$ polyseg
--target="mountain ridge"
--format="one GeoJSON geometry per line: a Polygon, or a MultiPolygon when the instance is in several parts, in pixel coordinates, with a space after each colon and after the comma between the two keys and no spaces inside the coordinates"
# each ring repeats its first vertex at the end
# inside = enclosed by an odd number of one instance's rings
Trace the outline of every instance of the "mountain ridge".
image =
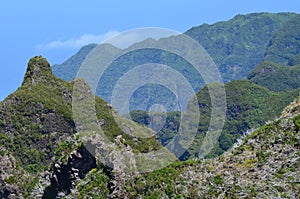
{"type": "MultiPolygon", "coordinates": [[[[94,95],[93,90],[85,80],[72,77],[84,59],[96,47],[94,44],[83,48],[78,54],[79,60],[75,56],[66,63],[72,66],[68,83],[56,76],[47,60],[41,56],[35,56],[29,60],[22,85],[0,103],[0,198],[38,198],[47,199],[66,198],[183,198],[300,198],[300,192],[300,134],[300,91],[298,85],[298,65],[290,66],[298,62],[298,54],[291,51],[284,51],[287,55],[284,63],[278,64],[268,61],[262,62],[248,75],[247,79],[229,81],[224,85],[227,96],[227,107],[225,125],[217,143],[206,157],[198,156],[199,147],[203,142],[205,134],[210,123],[212,105],[207,84],[196,93],[200,114],[199,127],[193,143],[187,148],[184,141],[175,139],[176,149],[170,152],[158,142],[153,131],[122,117],[108,102],[94,95]],[[180,161],[174,156],[183,149],[187,149],[181,157],[180,161]],[[287,81],[276,82],[279,77],[287,81]]],[[[258,46],[265,46],[266,36],[274,35],[271,39],[274,43],[281,41],[282,28],[276,29],[294,16],[300,16],[292,13],[273,14],[265,13],[255,13],[247,15],[239,15],[231,20],[235,25],[246,19],[250,24],[259,21],[256,28],[263,26],[268,29],[263,40],[258,46]]],[[[181,112],[167,112],[161,120],[166,119],[165,131],[158,133],[158,140],[165,145],[175,136],[180,124],[181,112]]],[[[155,58],[157,63],[161,63],[163,56],[167,62],[175,58],[170,54],[148,50],[130,54],[124,57],[123,65],[130,68],[131,61],[136,56],[149,54],[150,59],[140,59],[141,63],[155,58]]],[[[136,122],[146,125],[152,123],[149,119],[155,112],[136,111],[130,116],[135,116],[136,122]]],[[[225,59],[224,72],[230,71],[232,60],[239,60],[239,53],[230,55],[226,52],[216,59],[225,59]]],[[[225,38],[226,34],[221,34],[230,26],[225,21],[218,24],[204,25],[225,38]]],[[[238,74],[224,73],[226,78],[238,78],[244,71],[238,74]]],[[[231,45],[228,41],[220,40],[220,50],[231,45]]],[[[122,51],[105,43],[103,47],[118,53],[122,51]]],[[[247,48],[242,45],[233,49],[237,50],[247,48]]],[[[183,61],[177,66],[188,67],[183,61]]],[[[183,130],[189,136],[189,128],[183,130]]],[[[259,49],[260,58],[264,50],[259,49]]],[[[238,33],[237,29],[232,33],[238,33]]]]}
{"type": "MultiPolygon", "coordinates": [[[[209,54],[216,64],[225,83],[234,80],[244,78],[264,59],[265,52],[272,36],[297,14],[293,13],[251,13],[253,14],[238,15],[227,21],[219,22],[210,25],[206,24],[194,27],[186,31],[184,35],[189,36],[200,44],[209,54]]],[[[113,62],[105,71],[98,82],[96,90],[96,95],[100,96],[110,103],[112,94],[115,84],[125,73],[129,71],[135,66],[150,63],[168,65],[182,74],[188,81],[196,92],[205,86],[203,78],[194,70],[192,65],[184,59],[169,52],[156,49],[143,49],[131,51],[136,46],[147,46],[148,43],[164,44],[169,47],[172,43],[172,39],[181,35],[157,40],[150,39],[134,44],[121,52],[127,52],[113,62]]],[[[143,110],[148,111],[152,105],[163,103],[168,111],[174,111],[179,109],[174,100],[174,96],[170,96],[168,91],[153,85],[145,85],[133,93],[130,103],[131,105],[130,110],[143,110]],[[157,92],[160,95],[154,98],[147,93],[157,92]],[[165,102],[168,97],[169,104],[165,102]],[[141,106],[141,104],[147,104],[147,106],[141,106]]],[[[82,54],[82,48],[78,53],[61,65],[56,65],[53,68],[55,74],[62,79],[69,80],[76,77],[77,72],[73,67],[68,64],[71,60],[75,60],[79,56],[75,66],[79,68],[79,63],[82,63],[83,54],[87,57],[88,53],[82,54]],[[68,71],[68,75],[64,75],[60,70],[64,70],[68,71]]],[[[96,48],[101,48],[102,43],[96,48]]],[[[91,47],[89,52],[93,50],[91,47]]]]}
{"type": "MultiPolygon", "coordinates": [[[[84,177],[87,172],[101,164],[99,162],[103,161],[109,165],[114,165],[112,171],[118,173],[119,167],[123,168],[122,163],[132,154],[142,152],[146,153],[151,150],[159,150],[164,158],[162,165],[176,158],[166,150],[153,138],[137,137],[152,131],[123,118],[116,113],[109,104],[100,98],[93,95],[87,83],[83,80],[77,79],[69,83],[54,76],[46,59],[38,55],[30,59],[23,83],[15,92],[11,94],[0,103],[0,136],[1,162],[6,163],[0,175],[0,182],[1,186],[0,197],[28,197],[35,186],[41,186],[44,193],[37,194],[49,198],[55,198],[61,193],[69,193],[75,179],[84,177]],[[86,112],[86,106],[80,106],[74,111],[74,88],[79,90],[74,85],[85,87],[80,96],[79,101],[85,105],[89,106],[89,97],[93,97],[97,117],[95,122],[87,117],[83,122],[89,123],[86,127],[75,121],[80,115],[73,115],[78,111],[82,113],[86,112]],[[91,121],[96,123],[98,129],[100,125],[107,143],[99,136],[93,137],[93,146],[88,144],[93,133],[89,127],[91,121]],[[114,118],[122,123],[123,129],[119,127],[114,118]],[[64,170],[57,169],[55,165],[60,165],[64,170]],[[96,148],[95,154],[91,155],[93,148],[96,148]],[[65,180],[71,180],[65,183],[61,183],[65,180]],[[113,158],[112,156],[118,157],[118,159],[113,158]],[[41,180],[37,179],[40,175],[41,180]]],[[[135,162],[130,162],[133,167],[145,160],[141,158],[135,162]]]]}

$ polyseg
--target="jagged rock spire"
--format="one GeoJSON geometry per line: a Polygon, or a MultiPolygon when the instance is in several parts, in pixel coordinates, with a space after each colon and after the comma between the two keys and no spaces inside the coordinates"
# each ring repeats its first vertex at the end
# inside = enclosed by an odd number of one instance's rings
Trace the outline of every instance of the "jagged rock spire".
{"type": "Polygon", "coordinates": [[[27,69],[22,85],[29,84],[33,84],[31,85],[37,84],[41,82],[44,82],[49,80],[49,78],[53,78],[54,76],[51,69],[50,65],[46,59],[44,57],[40,56],[35,56],[29,60],[27,69]]]}

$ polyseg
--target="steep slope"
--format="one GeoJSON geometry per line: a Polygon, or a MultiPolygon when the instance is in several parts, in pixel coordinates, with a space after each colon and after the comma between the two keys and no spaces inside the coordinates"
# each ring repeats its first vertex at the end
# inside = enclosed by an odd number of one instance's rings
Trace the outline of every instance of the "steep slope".
{"type": "Polygon", "coordinates": [[[275,14],[267,13],[252,13],[254,14],[242,15],[238,15],[228,21],[220,22],[210,25],[205,24],[197,27],[193,27],[185,33],[199,42],[209,53],[219,68],[225,82],[232,80],[240,79],[246,76],[257,64],[263,60],[266,49],[273,34],[291,19],[297,15],[290,13],[279,13],[275,14]]]}
{"type": "MultiPolygon", "coordinates": [[[[300,118],[300,96],[298,99],[288,106],[283,113],[283,117],[260,128],[245,137],[228,152],[215,159],[205,160],[191,160],[183,162],[176,162],[162,169],[134,176],[127,180],[122,186],[119,197],[126,198],[293,198],[299,198],[300,194],[300,188],[299,184],[300,176],[299,142],[300,118]]],[[[104,198],[108,196],[101,190],[105,190],[100,182],[108,182],[102,172],[95,171],[88,174],[84,182],[80,182],[74,192],[69,195],[69,198],[76,197],[80,198],[91,197],[95,197],[104,198]]]]}
{"type": "Polygon", "coordinates": [[[127,192],[129,198],[139,197],[146,198],[164,197],[199,198],[299,198],[300,194],[300,188],[299,184],[300,176],[300,157],[299,159],[300,139],[299,131],[300,125],[300,98],[288,107],[289,116],[263,126],[246,137],[229,152],[214,160],[192,161],[174,164],[164,169],[143,175],[127,182],[129,188],[127,192]]]}
{"type": "MultiPolygon", "coordinates": [[[[254,14],[238,15],[230,20],[216,23],[211,25],[205,24],[189,29],[184,33],[199,42],[208,52],[219,67],[225,82],[245,77],[257,64],[263,60],[265,53],[265,51],[274,32],[280,29],[287,22],[297,15],[293,13],[279,13],[275,14],[267,13],[252,13],[254,14]]],[[[57,65],[53,66],[54,74],[63,79],[68,80],[73,79],[75,76],[77,68],[82,62],[84,57],[96,46],[92,45],[88,45],[80,50],[78,53],[61,65],[57,65]],[[68,71],[68,73],[62,72],[64,71],[68,71]]],[[[147,61],[153,60],[152,62],[156,63],[157,56],[147,61]]],[[[286,34],[293,34],[298,31],[293,30],[294,32],[286,32],[286,34]]],[[[142,56],[145,52],[141,52],[142,56]]],[[[144,59],[144,56],[139,57],[144,59]]]]}
{"type": "MultiPolygon", "coordinates": [[[[194,27],[184,33],[197,41],[205,48],[215,62],[220,71],[224,82],[243,78],[259,63],[264,59],[265,51],[274,32],[278,30],[288,21],[297,15],[293,13],[279,13],[275,14],[267,13],[252,13],[254,14],[239,15],[230,20],[209,25],[205,24],[200,26],[194,27]]],[[[97,87],[96,94],[111,103],[112,93],[116,83],[125,73],[137,66],[150,63],[162,64],[167,65],[178,71],[188,80],[195,92],[199,91],[205,84],[202,78],[187,60],[175,54],[161,50],[155,49],[147,48],[129,52],[120,57],[111,64],[102,76],[97,87]]],[[[151,84],[147,84],[136,90],[133,94],[130,100],[130,110],[142,110],[149,111],[150,107],[155,104],[163,104],[168,111],[175,111],[180,108],[176,102],[175,96],[169,90],[158,85],[151,84]]],[[[83,60],[83,56],[89,53],[82,53],[81,50],[69,60],[61,65],[57,65],[53,66],[54,73],[63,79],[68,80],[75,78],[79,65],[83,60]],[[77,63],[71,65],[71,61],[77,63]]],[[[136,45],[145,46],[150,42],[160,44],[171,45],[173,37],[162,39],[157,41],[149,39],[133,45],[122,51],[119,49],[115,48],[115,52],[126,52],[136,45]]],[[[92,49],[88,46],[83,48],[92,49]]]]}
{"type": "MultiPolygon", "coordinates": [[[[0,196],[6,198],[24,198],[33,190],[38,195],[48,198],[54,198],[62,193],[69,193],[73,185],[73,180],[84,178],[85,174],[93,168],[103,168],[103,164],[114,165],[111,171],[117,172],[128,156],[132,157],[136,153],[160,150],[165,154],[165,162],[176,158],[165,150],[161,146],[154,138],[142,136],[152,131],[141,127],[121,117],[103,100],[93,95],[88,85],[82,80],[76,80],[69,83],[54,76],[46,59],[40,56],[36,56],[29,61],[27,70],[21,87],[0,103],[0,132],[1,166],[0,181],[1,185],[0,196]],[[96,110],[96,121],[90,119],[88,114],[83,119],[79,113],[84,113],[91,104],[96,110]],[[76,98],[83,104],[74,111],[74,98],[73,87],[77,83],[76,89],[84,88],[76,98]],[[104,130],[104,135],[88,125],[95,125],[91,122],[96,122],[96,127],[104,130]],[[89,101],[88,96],[92,97],[93,101],[89,101]],[[123,125],[117,125],[116,120],[123,125]],[[83,126],[85,122],[89,124],[85,127],[83,126]],[[61,169],[57,169],[58,164],[61,169]]],[[[130,161],[130,166],[140,168],[135,164],[139,164],[145,159],[130,161]]]]}
{"type": "Polygon", "coordinates": [[[271,61],[278,64],[291,66],[293,65],[300,64],[299,60],[300,52],[300,16],[298,15],[285,23],[279,30],[275,32],[270,41],[266,50],[266,52],[264,60],[271,61]]]}
{"type": "MultiPolygon", "coordinates": [[[[86,115],[72,115],[70,99],[73,103],[75,98],[73,85],[81,86],[79,102],[83,105],[77,111],[85,112],[90,103],[86,97],[93,95],[88,85],[82,80],[77,80],[70,83],[65,82],[53,76],[48,62],[43,57],[34,57],[29,62],[27,71],[22,86],[1,103],[0,132],[0,164],[1,168],[0,177],[0,198],[126,198],[160,198],[165,197],[198,198],[215,198],[220,197],[237,198],[246,197],[299,198],[299,163],[300,97],[286,108],[282,113],[280,120],[268,124],[248,135],[228,152],[215,159],[199,161],[191,160],[184,162],[175,162],[168,166],[168,162],[176,160],[169,154],[156,157],[155,162],[151,161],[155,156],[149,152],[163,148],[153,139],[149,137],[144,139],[133,135],[144,135],[150,130],[137,126],[133,123],[118,116],[106,102],[99,98],[95,98],[96,121],[102,128],[108,139],[103,140],[99,134],[84,127],[84,121],[74,122],[80,117],[86,115]],[[127,127],[125,131],[115,123],[116,119],[123,123],[123,127],[127,127]],[[150,154],[146,158],[135,155],[140,152],[150,154]],[[143,167],[155,168],[148,170],[143,167]],[[153,166],[161,164],[158,168],[153,166]]],[[[273,93],[248,81],[232,81],[227,86],[228,100],[232,102],[229,107],[227,124],[232,127],[238,113],[244,116],[253,116],[243,121],[249,125],[255,124],[259,119],[277,112],[284,103],[289,100],[288,96],[294,95],[292,91],[284,93],[273,93]],[[253,109],[257,112],[260,107],[264,113],[250,113],[253,109]],[[234,100],[238,97],[243,101],[234,100]],[[270,106],[270,100],[274,106],[270,106]]],[[[209,99],[205,88],[196,95],[200,100],[200,108],[209,113],[209,99]]],[[[210,114],[202,117],[205,124],[210,114]]],[[[85,118],[88,124],[93,123],[93,119],[85,118]]],[[[176,117],[175,113],[169,117],[176,117]]],[[[199,132],[203,130],[200,125],[199,132]]]]}
{"type": "MultiPolygon", "coordinates": [[[[280,117],[281,111],[294,99],[299,95],[300,89],[282,92],[272,92],[264,87],[255,84],[247,80],[239,80],[233,81],[225,85],[227,105],[226,118],[223,130],[221,135],[219,138],[218,143],[208,156],[212,156],[219,155],[230,148],[241,136],[244,136],[246,131],[251,131],[256,128],[265,124],[265,122],[274,120],[276,118],[280,117]]],[[[205,89],[197,93],[199,104],[200,107],[204,107],[203,109],[204,113],[210,112],[210,99],[207,98],[206,90],[205,89]]],[[[204,118],[200,120],[199,131],[201,133],[205,132],[207,127],[207,123],[210,119],[208,114],[202,114],[204,118]]],[[[201,108],[199,112],[202,112],[201,108]]]]}
{"type": "Polygon", "coordinates": [[[2,146],[0,146],[0,198],[16,198],[17,196],[22,197],[28,197],[30,193],[33,189],[38,179],[27,172],[21,167],[20,161],[13,156],[9,151],[2,146]]]}
{"type": "MultiPolygon", "coordinates": [[[[242,136],[249,130],[249,131],[262,125],[266,122],[274,119],[279,116],[284,107],[288,105],[295,97],[299,95],[300,89],[276,93],[269,90],[261,86],[255,84],[247,80],[238,80],[227,83],[225,86],[227,105],[225,124],[217,143],[207,157],[214,157],[219,155],[226,151],[242,136]]],[[[210,97],[207,87],[203,87],[196,95],[199,103],[200,117],[198,132],[193,143],[184,155],[179,158],[182,160],[197,157],[204,137],[210,123],[211,105],[210,97]]],[[[164,127],[158,132],[157,137],[160,142],[164,145],[167,145],[175,136],[180,126],[181,120],[180,112],[171,112],[166,115],[164,127]]],[[[150,116],[154,113],[150,113],[143,111],[133,111],[130,113],[133,120],[144,125],[148,125],[152,122],[150,116]]]]}
{"type": "Polygon", "coordinates": [[[89,53],[98,45],[96,44],[88,44],[90,45],[83,46],[78,52],[63,63],[61,64],[56,64],[52,66],[52,68],[54,75],[65,80],[65,81],[69,81],[73,80],[76,76],[80,66],[89,53]]]}
{"type": "Polygon", "coordinates": [[[300,65],[297,65],[288,67],[270,62],[269,61],[265,61],[261,63],[252,71],[251,71],[247,77],[249,80],[259,85],[266,87],[271,90],[276,92],[280,91],[296,89],[300,87],[300,65]]]}
{"type": "Polygon", "coordinates": [[[14,155],[20,159],[23,165],[30,168],[44,166],[48,165],[52,156],[56,141],[64,137],[69,136],[75,133],[75,125],[72,119],[71,101],[72,85],[57,78],[53,75],[49,64],[43,57],[35,57],[29,61],[27,70],[21,87],[15,92],[10,95],[1,103],[0,110],[0,124],[1,144],[11,151],[14,155]]]}

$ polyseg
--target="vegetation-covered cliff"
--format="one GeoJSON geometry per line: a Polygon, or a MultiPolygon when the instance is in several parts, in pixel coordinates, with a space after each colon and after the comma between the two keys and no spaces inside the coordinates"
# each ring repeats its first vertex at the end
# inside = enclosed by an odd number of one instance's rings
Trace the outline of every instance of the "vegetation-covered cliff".
{"type": "MultiPolygon", "coordinates": [[[[109,172],[119,168],[115,158],[128,158],[130,154],[142,152],[146,153],[150,151],[162,149],[171,160],[175,158],[156,141],[154,137],[142,138],[135,136],[149,133],[151,130],[137,126],[135,123],[122,118],[116,114],[110,105],[98,97],[93,98],[96,112],[96,122],[88,117],[82,118],[74,113],[84,112],[89,102],[86,98],[93,95],[88,86],[83,80],[76,80],[69,83],[57,78],[53,75],[49,64],[45,58],[38,56],[30,59],[26,73],[21,87],[0,103],[0,133],[1,167],[0,181],[1,185],[0,198],[28,197],[35,186],[39,184],[46,190],[36,194],[44,195],[43,198],[54,198],[60,193],[70,193],[73,181],[77,178],[83,178],[88,171],[101,165],[100,159],[110,159],[104,162],[115,166],[109,172]],[[107,142],[103,141],[101,137],[96,137],[98,132],[88,132],[96,129],[75,122],[76,118],[89,124],[93,122],[104,131],[107,142]],[[74,102],[73,88],[75,84],[84,88],[78,99],[84,104],[76,110],[72,109],[74,102]],[[47,178],[42,182],[38,180],[39,174],[47,178]],[[115,120],[116,116],[124,128],[119,127],[115,120]],[[127,151],[128,155],[124,155],[122,149],[127,151]],[[55,165],[60,165],[58,170],[55,165]],[[92,140],[94,144],[89,144],[92,140]]],[[[139,159],[131,165],[140,164],[139,159]]],[[[164,162],[168,163],[167,157],[164,162]]]]}

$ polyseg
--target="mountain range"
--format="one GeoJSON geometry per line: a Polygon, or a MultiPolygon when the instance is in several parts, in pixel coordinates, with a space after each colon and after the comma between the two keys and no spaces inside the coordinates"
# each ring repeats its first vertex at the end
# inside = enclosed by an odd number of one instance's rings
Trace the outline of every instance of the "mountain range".
{"type": "MultiPolygon", "coordinates": [[[[0,103],[1,139],[0,156],[1,160],[0,187],[0,198],[138,198],[171,198],[175,197],[188,198],[239,198],[244,197],[299,198],[299,168],[300,96],[283,110],[279,119],[262,126],[238,139],[236,143],[225,154],[213,159],[196,159],[180,162],[167,150],[151,163],[153,156],[149,159],[135,156],[136,153],[156,151],[163,148],[154,138],[143,139],[128,135],[148,133],[152,130],[141,127],[130,121],[120,118],[126,128],[125,132],[117,126],[112,117],[114,110],[104,101],[96,96],[95,105],[97,114],[96,121],[88,120],[88,124],[95,122],[97,127],[101,126],[108,140],[104,140],[93,132],[87,132],[84,123],[77,123],[75,118],[82,115],[72,115],[70,100],[74,101],[76,97],[72,91],[72,83],[81,86],[78,101],[81,105],[78,112],[85,112],[90,102],[88,97],[93,95],[87,83],[83,80],[76,80],[69,83],[56,78],[52,73],[48,62],[42,57],[34,57],[29,61],[28,68],[22,86],[0,103]],[[163,160],[159,164],[159,169],[146,170],[156,165],[158,160],[163,160]]],[[[249,88],[251,94],[251,85],[255,92],[259,87],[249,81],[243,80],[238,85],[245,84],[244,88],[249,88]]],[[[240,112],[227,112],[242,118],[243,110],[236,107],[240,112]]],[[[272,101],[280,97],[273,93],[272,101]]],[[[254,99],[259,99],[264,97],[257,94],[254,99]]],[[[197,95],[204,94],[204,90],[197,95]]],[[[268,93],[267,89],[260,87],[268,93]]],[[[235,124],[227,122],[232,126],[235,124]]]]}
{"type": "MultiPolygon", "coordinates": [[[[195,74],[190,63],[175,54],[157,49],[142,49],[128,52],[113,62],[95,89],[89,85],[89,81],[81,78],[75,78],[80,67],[88,55],[98,47],[105,52],[117,54],[125,51],[108,44],[92,44],[85,46],[76,54],[61,65],[50,65],[43,56],[35,56],[29,60],[27,69],[21,86],[0,103],[0,198],[41,198],[45,199],[66,198],[300,198],[300,157],[300,105],[299,68],[300,36],[299,15],[294,13],[254,13],[246,15],[239,15],[228,21],[194,27],[184,33],[199,42],[213,58],[225,82],[226,105],[224,126],[216,142],[207,139],[213,110],[213,96],[209,94],[209,88],[214,89],[222,88],[222,84],[216,83],[205,84],[202,78],[195,74]],[[136,65],[141,65],[148,62],[169,65],[183,75],[191,84],[196,94],[189,101],[187,107],[194,105],[199,111],[200,116],[195,136],[190,145],[185,146],[192,127],[186,124],[182,127],[182,119],[188,111],[180,110],[168,93],[169,91],[151,84],[142,87],[131,100],[132,106],[128,115],[120,115],[110,103],[111,92],[119,78],[136,65]],[[167,112],[149,111],[149,106],[160,103],[167,107],[167,112]],[[203,157],[201,153],[201,145],[208,145],[213,142],[213,149],[203,157]],[[157,121],[163,124],[159,129],[153,123],[157,121]],[[161,94],[151,98],[155,91],[161,94]],[[132,120],[126,119],[130,115],[132,120]]],[[[149,39],[133,45],[141,45],[148,43],[159,45],[168,45],[178,35],[157,40],[149,39]]]]}
{"type": "MultiPolygon", "coordinates": [[[[286,47],[283,53],[290,65],[297,65],[297,51],[299,44],[299,16],[294,13],[279,13],[275,14],[267,13],[252,13],[254,14],[239,15],[227,21],[219,22],[211,25],[205,24],[187,30],[184,34],[198,42],[207,52],[216,64],[224,82],[245,78],[257,65],[263,61],[272,60],[277,64],[275,56],[280,57],[281,47],[277,44],[289,46],[293,46],[293,48],[286,47]],[[287,38],[285,35],[289,35],[288,40],[287,38]]],[[[117,59],[113,61],[102,76],[95,91],[97,95],[109,102],[111,102],[112,93],[117,81],[127,72],[135,66],[150,63],[164,64],[169,66],[181,73],[188,81],[196,93],[206,84],[201,75],[195,72],[191,64],[184,59],[175,54],[157,49],[143,49],[131,51],[132,46],[122,50],[112,46],[100,44],[97,48],[110,53],[112,52],[117,54],[129,51],[117,59]]],[[[142,110],[149,111],[150,107],[155,104],[160,103],[165,105],[168,111],[172,111],[180,109],[178,106],[174,105],[174,96],[170,95],[167,90],[154,85],[148,84],[135,91],[130,100],[131,105],[130,110],[142,110]],[[161,95],[153,97],[149,93],[157,92],[161,95]],[[147,104],[147,106],[141,106],[141,104],[147,104]],[[171,102],[166,103],[166,99],[171,102]]],[[[75,55],[60,65],[53,65],[53,71],[56,76],[68,81],[74,79],[85,57],[96,48],[95,43],[84,47],[75,55]]],[[[157,43],[157,45],[162,45],[169,46],[173,37],[156,40],[146,40],[137,44],[141,46],[147,46],[148,42],[157,43]]]]}

